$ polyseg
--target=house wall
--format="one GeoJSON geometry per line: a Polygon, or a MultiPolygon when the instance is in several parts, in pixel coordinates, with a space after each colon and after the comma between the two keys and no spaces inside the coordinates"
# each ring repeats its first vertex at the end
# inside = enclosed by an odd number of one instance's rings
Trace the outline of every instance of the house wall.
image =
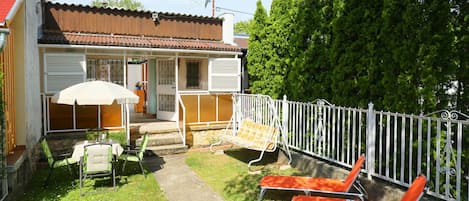
{"type": "Polygon", "coordinates": [[[37,43],[38,34],[40,23],[40,10],[38,6],[39,0],[29,0],[24,2],[25,6],[25,17],[24,54],[24,67],[23,65],[24,72],[22,75],[21,80],[23,80],[24,88],[24,93],[22,94],[24,101],[23,109],[24,107],[24,117],[23,122],[19,122],[24,126],[25,136],[24,142],[28,150],[33,150],[41,136],[42,126],[41,120],[42,116],[41,111],[40,82],[39,53],[37,43]]]}
{"type": "Polygon", "coordinates": [[[24,126],[25,116],[25,82],[24,78],[25,70],[25,44],[25,11],[24,6],[21,6],[17,12],[10,26],[15,29],[14,44],[15,48],[14,52],[15,56],[14,58],[15,68],[15,96],[16,132],[16,145],[26,145],[26,127],[24,126]]]}
{"type": "Polygon", "coordinates": [[[7,170],[8,174],[8,180],[9,200],[15,200],[15,195],[20,195],[25,188],[25,185],[31,180],[33,171],[36,169],[36,163],[39,153],[37,143],[41,135],[42,128],[41,119],[41,111],[39,62],[37,42],[38,34],[38,18],[41,9],[37,9],[38,0],[29,0],[27,1],[17,1],[22,2],[19,7],[9,26],[14,32],[14,40],[9,44],[14,46],[14,111],[15,119],[16,143],[17,147],[10,152],[7,158],[8,162],[7,170]]]}
{"type": "Polygon", "coordinates": [[[45,24],[44,31],[50,31],[73,32],[123,35],[145,36],[175,38],[215,40],[222,41],[222,26],[223,20],[219,18],[190,16],[170,13],[158,13],[158,21],[153,21],[151,12],[140,12],[106,8],[98,8],[86,6],[69,6],[61,4],[56,4],[49,2],[45,2],[45,24]]]}
{"type": "Polygon", "coordinates": [[[15,78],[14,55],[14,48],[15,50],[14,42],[15,30],[10,26],[10,33],[7,37],[6,45],[4,49],[0,54],[0,64],[2,68],[3,76],[2,96],[4,103],[3,107],[5,123],[6,151],[6,154],[13,150],[16,144],[16,130],[15,95],[15,78]]]}

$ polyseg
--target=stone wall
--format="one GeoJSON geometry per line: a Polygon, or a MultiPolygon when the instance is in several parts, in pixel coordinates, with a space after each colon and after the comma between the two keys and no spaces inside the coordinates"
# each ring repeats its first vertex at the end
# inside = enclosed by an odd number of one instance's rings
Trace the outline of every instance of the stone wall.
{"type": "Polygon", "coordinates": [[[231,133],[231,129],[226,130],[226,124],[217,124],[215,125],[204,125],[188,126],[187,129],[187,142],[191,147],[196,148],[205,147],[209,146],[213,143],[218,142],[219,140],[220,135],[224,134],[225,133],[231,133]]]}

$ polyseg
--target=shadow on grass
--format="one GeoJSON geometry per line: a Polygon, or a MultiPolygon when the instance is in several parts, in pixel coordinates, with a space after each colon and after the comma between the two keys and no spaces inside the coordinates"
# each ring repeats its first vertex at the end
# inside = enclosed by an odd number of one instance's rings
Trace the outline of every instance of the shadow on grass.
{"type": "MultiPolygon", "coordinates": [[[[228,181],[224,189],[224,193],[232,200],[241,201],[253,201],[257,200],[259,195],[260,191],[258,184],[262,177],[268,175],[275,175],[279,173],[274,170],[264,170],[259,174],[254,175],[246,173],[242,173],[233,179],[228,181]]],[[[300,195],[304,193],[298,191],[287,191],[271,190],[266,192],[263,200],[290,200],[295,195],[300,195]]]]}
{"type": "MultiPolygon", "coordinates": [[[[277,165],[278,155],[278,150],[274,152],[266,152],[262,160],[257,163],[254,163],[255,166],[261,166],[261,174],[250,174],[247,172],[241,172],[235,177],[227,182],[225,187],[223,190],[229,199],[229,200],[244,201],[254,201],[258,199],[260,191],[258,184],[262,177],[268,175],[280,175],[281,173],[277,165]]],[[[247,165],[250,161],[259,157],[260,153],[261,152],[247,149],[232,149],[223,151],[226,155],[235,159],[247,165]]],[[[300,195],[304,192],[296,191],[289,191],[269,190],[264,196],[264,200],[290,200],[295,195],[300,195]]],[[[290,172],[289,175],[298,176],[305,176],[305,173],[297,172],[290,172]]]]}
{"type": "MultiPolygon", "coordinates": [[[[40,166],[34,174],[33,178],[26,189],[28,189],[20,200],[30,201],[37,200],[59,200],[71,191],[79,188],[79,184],[77,180],[71,176],[66,167],[60,168],[55,169],[45,187],[44,185],[45,179],[47,176],[49,169],[47,166],[40,166]]],[[[79,168],[75,168],[76,171],[79,168]]]]}
{"type": "MultiPolygon", "coordinates": [[[[76,200],[94,200],[93,194],[104,192],[113,192],[113,187],[112,180],[109,176],[101,178],[86,179],[84,185],[83,192],[90,196],[80,196],[79,193],[80,189],[78,171],[79,167],[74,167],[74,177],[69,173],[66,167],[55,169],[46,186],[44,186],[44,182],[50,168],[46,166],[39,166],[31,181],[27,186],[24,194],[20,198],[19,200],[28,201],[45,201],[76,200]]],[[[121,176],[121,171],[122,163],[118,163],[116,170],[116,192],[119,193],[119,189],[130,183],[129,178],[135,175],[141,174],[141,171],[137,163],[128,163],[125,170],[121,176]]],[[[151,175],[146,167],[144,165],[147,174],[151,175]]],[[[139,181],[131,181],[134,183],[139,181]]]]}
{"type": "MultiPolygon", "coordinates": [[[[248,164],[251,160],[257,159],[260,156],[261,152],[259,151],[252,150],[241,148],[239,149],[233,149],[225,150],[224,153],[229,156],[236,159],[241,162],[248,164]]],[[[278,155],[278,148],[276,151],[272,152],[265,152],[263,157],[261,161],[258,162],[253,164],[254,165],[259,166],[257,165],[263,166],[278,162],[277,161],[278,155]]]]}

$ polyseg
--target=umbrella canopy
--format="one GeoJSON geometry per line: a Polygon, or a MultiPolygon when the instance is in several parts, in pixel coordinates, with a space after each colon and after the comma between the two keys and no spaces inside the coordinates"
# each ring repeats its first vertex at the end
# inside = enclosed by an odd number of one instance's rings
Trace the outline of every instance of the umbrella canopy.
{"type": "Polygon", "coordinates": [[[138,103],[139,97],[129,90],[119,85],[110,82],[100,81],[88,81],[90,82],[85,82],[74,85],[62,90],[54,95],[51,100],[54,103],[73,105],[75,104],[82,105],[111,105],[115,101],[120,104],[132,103],[133,104],[138,103]]]}

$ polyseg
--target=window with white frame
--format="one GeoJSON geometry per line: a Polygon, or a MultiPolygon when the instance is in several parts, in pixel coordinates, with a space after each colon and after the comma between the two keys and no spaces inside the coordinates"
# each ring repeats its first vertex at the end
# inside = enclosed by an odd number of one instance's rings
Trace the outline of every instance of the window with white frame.
{"type": "Polygon", "coordinates": [[[86,76],[86,71],[85,54],[55,53],[45,53],[44,56],[44,91],[47,93],[55,93],[72,85],[80,83],[84,81],[86,76]]]}
{"type": "Polygon", "coordinates": [[[209,91],[227,91],[231,92],[236,91],[240,91],[241,87],[241,60],[238,58],[210,58],[209,61],[209,91]]]}
{"type": "Polygon", "coordinates": [[[198,61],[188,61],[186,64],[186,71],[187,69],[186,76],[186,88],[191,89],[195,89],[200,88],[200,62],[198,61]]]}

